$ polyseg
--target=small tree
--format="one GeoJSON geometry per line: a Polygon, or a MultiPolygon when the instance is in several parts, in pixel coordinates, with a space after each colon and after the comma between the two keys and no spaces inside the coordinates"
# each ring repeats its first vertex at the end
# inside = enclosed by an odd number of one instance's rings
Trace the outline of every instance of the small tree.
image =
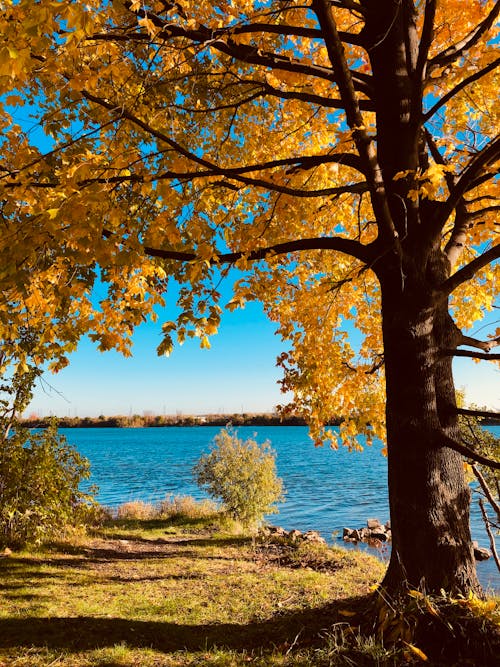
{"type": "Polygon", "coordinates": [[[285,499],[282,480],[276,475],[275,454],[268,441],[261,444],[250,438],[245,441],[238,438],[237,433],[224,429],[216,437],[209,453],[202,455],[194,468],[197,484],[208,491],[209,495],[222,501],[229,515],[247,525],[254,526],[262,521],[264,515],[277,512],[275,504],[285,499]]]}

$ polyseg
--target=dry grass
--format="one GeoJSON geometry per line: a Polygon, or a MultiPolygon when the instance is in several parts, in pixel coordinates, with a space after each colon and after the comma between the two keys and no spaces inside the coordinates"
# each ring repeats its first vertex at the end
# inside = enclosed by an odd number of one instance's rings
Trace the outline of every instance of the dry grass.
{"type": "Polygon", "coordinates": [[[192,496],[181,496],[167,495],[164,499],[155,504],[148,503],[138,500],[125,503],[121,505],[111,514],[119,520],[165,520],[181,518],[185,521],[210,518],[214,518],[219,512],[217,505],[211,500],[196,501],[192,496]]]}

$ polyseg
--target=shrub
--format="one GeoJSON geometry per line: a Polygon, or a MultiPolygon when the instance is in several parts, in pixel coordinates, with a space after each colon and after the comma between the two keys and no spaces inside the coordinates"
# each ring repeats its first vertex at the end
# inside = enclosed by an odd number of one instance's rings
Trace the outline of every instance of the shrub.
{"type": "Polygon", "coordinates": [[[60,534],[65,527],[74,525],[83,520],[82,506],[92,499],[91,495],[78,491],[81,480],[90,477],[89,462],[67,443],[64,437],[58,434],[56,424],[52,423],[46,430],[36,433],[18,427],[10,436],[4,437],[0,445],[0,544],[21,548],[27,544],[39,544],[60,534]]]}
{"type": "MultiPolygon", "coordinates": [[[[22,547],[27,544],[39,544],[61,534],[65,528],[82,524],[96,514],[93,510],[96,506],[90,493],[84,493],[79,490],[80,481],[90,476],[90,463],[67,443],[64,437],[58,434],[55,421],[50,422],[46,430],[34,432],[22,427],[18,418],[32,398],[32,390],[41,371],[32,364],[17,364],[3,348],[0,355],[4,362],[0,387],[0,546],[22,547]],[[9,375],[9,367],[14,369],[9,375]]],[[[28,351],[33,342],[28,331],[24,343],[28,351]]]]}
{"type": "Polygon", "coordinates": [[[193,470],[198,485],[206,490],[212,497],[221,500],[228,514],[245,525],[254,527],[262,521],[264,515],[277,512],[275,504],[283,500],[284,496],[282,480],[276,476],[275,455],[268,441],[260,445],[253,439],[243,441],[238,438],[236,433],[229,430],[223,430],[215,437],[214,444],[209,453],[202,455],[193,470]]]}

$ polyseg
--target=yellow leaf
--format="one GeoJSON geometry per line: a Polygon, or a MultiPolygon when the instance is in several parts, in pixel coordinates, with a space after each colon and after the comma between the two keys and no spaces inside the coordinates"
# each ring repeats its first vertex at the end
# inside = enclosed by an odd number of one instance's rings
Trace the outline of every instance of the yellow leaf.
{"type": "Polygon", "coordinates": [[[408,593],[411,597],[413,597],[417,599],[421,599],[425,597],[424,594],[419,591],[415,589],[411,589],[408,593]]]}
{"type": "Polygon", "coordinates": [[[428,661],[428,658],[426,654],[420,649],[414,645],[410,643],[406,642],[403,643],[409,648],[412,653],[418,657],[423,661],[428,661]]]}
{"type": "Polygon", "coordinates": [[[203,336],[201,339],[200,346],[202,349],[210,349],[211,347],[210,341],[209,340],[207,336],[203,336]]]}

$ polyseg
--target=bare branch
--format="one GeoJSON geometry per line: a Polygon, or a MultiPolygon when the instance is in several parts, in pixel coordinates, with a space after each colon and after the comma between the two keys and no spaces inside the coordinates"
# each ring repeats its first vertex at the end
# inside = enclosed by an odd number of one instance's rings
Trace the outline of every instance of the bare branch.
{"type": "Polygon", "coordinates": [[[491,550],[497,567],[500,572],[500,560],[496,548],[495,540],[490,527],[490,521],[488,517],[484,506],[484,502],[480,498],[479,503],[485,526],[485,528],[489,538],[491,550]]]}
{"type": "Polygon", "coordinates": [[[481,472],[477,467],[473,465],[472,469],[488,501],[497,515],[498,521],[500,521],[500,505],[496,502],[490,489],[484,477],[481,472]]]}
{"type": "Polygon", "coordinates": [[[468,264],[459,270],[442,283],[438,291],[438,296],[447,296],[453,292],[458,287],[465,282],[473,278],[478,271],[500,257],[500,243],[498,243],[482,254],[477,257],[468,264]]]}
{"type": "Polygon", "coordinates": [[[465,345],[473,347],[489,352],[492,348],[497,346],[500,344],[498,338],[493,338],[487,341],[483,341],[472,337],[467,336],[462,334],[461,340],[457,345],[465,345]]]}
{"type": "MultiPolygon", "coordinates": [[[[309,93],[297,91],[283,91],[273,87],[266,82],[262,84],[263,91],[267,94],[283,99],[293,99],[303,101],[323,107],[339,109],[344,109],[344,106],[341,100],[333,98],[327,98],[309,93]]],[[[361,110],[371,111],[375,110],[374,104],[370,100],[362,99],[358,101],[361,110]]]]}
{"type": "Polygon", "coordinates": [[[473,417],[480,417],[490,419],[496,419],[500,421],[500,413],[496,412],[478,410],[461,408],[457,408],[456,412],[461,415],[473,417]]]}
{"type": "Polygon", "coordinates": [[[453,228],[449,239],[444,249],[444,253],[447,257],[451,266],[454,266],[462,254],[466,245],[467,237],[467,233],[470,227],[468,215],[463,198],[457,206],[453,228]]]}
{"type": "Polygon", "coordinates": [[[440,353],[444,356],[454,356],[485,360],[492,361],[496,361],[500,360],[500,354],[493,354],[474,352],[466,350],[446,349],[440,353]]]}
{"type": "MultiPolygon", "coordinates": [[[[349,255],[366,263],[370,261],[372,253],[371,245],[366,246],[357,241],[341,237],[320,237],[316,238],[302,239],[277,244],[264,248],[253,250],[228,253],[215,253],[210,261],[211,265],[228,264],[233,264],[244,257],[248,261],[258,261],[270,256],[288,254],[294,252],[313,250],[328,250],[337,251],[349,255]]],[[[200,259],[196,253],[170,250],[143,246],[144,253],[153,257],[184,262],[191,262],[200,259]]],[[[112,232],[105,229],[102,234],[106,238],[111,238],[117,236],[112,232]]]]}
{"type": "MultiPolygon", "coordinates": [[[[370,246],[366,246],[359,242],[337,236],[338,237],[323,237],[307,239],[300,239],[296,241],[289,241],[256,250],[224,253],[215,253],[211,261],[212,265],[223,264],[234,264],[239,260],[244,258],[248,261],[253,262],[275,255],[287,255],[288,253],[309,250],[334,250],[338,251],[367,263],[371,257],[371,251],[370,246]]],[[[166,250],[144,246],[144,252],[151,257],[157,257],[185,262],[191,262],[199,259],[195,252],[180,252],[172,250],[166,250]]],[[[112,233],[104,233],[106,237],[112,233]]]]}
{"type": "Polygon", "coordinates": [[[490,206],[470,212],[467,212],[467,218],[469,221],[483,216],[489,213],[496,212],[500,211],[500,206],[490,206]]]}
{"type": "Polygon", "coordinates": [[[487,17],[470,32],[463,40],[448,48],[430,60],[428,67],[429,73],[438,67],[449,65],[454,62],[464,54],[468,50],[474,46],[479,40],[494,24],[500,12],[500,0],[497,0],[493,8],[487,17]]]}
{"type": "Polygon", "coordinates": [[[476,81],[495,69],[500,65],[500,58],[497,58],[491,63],[479,71],[463,80],[447,93],[439,100],[423,115],[423,122],[426,122],[442,107],[459,92],[472,83],[476,81]]]}

